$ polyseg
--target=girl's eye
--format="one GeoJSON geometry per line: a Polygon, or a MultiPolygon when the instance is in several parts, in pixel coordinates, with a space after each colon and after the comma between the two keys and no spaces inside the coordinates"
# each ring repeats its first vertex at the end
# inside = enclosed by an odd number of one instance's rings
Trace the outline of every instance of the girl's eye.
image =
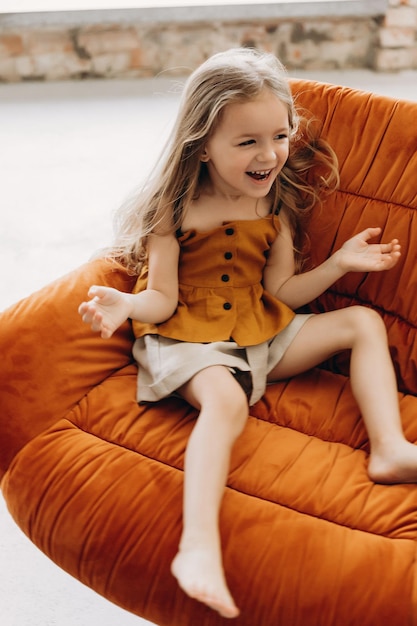
{"type": "MultiPolygon", "coordinates": [[[[257,142],[253,139],[249,139],[237,144],[241,147],[252,145],[256,143],[257,142]]],[[[274,140],[278,141],[287,140],[289,136],[285,133],[280,133],[274,137],[274,140]]]]}

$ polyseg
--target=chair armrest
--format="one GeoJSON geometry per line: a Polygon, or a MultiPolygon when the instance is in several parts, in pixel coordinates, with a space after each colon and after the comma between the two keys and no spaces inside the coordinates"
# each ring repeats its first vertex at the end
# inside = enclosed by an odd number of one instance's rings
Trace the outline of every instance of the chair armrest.
{"type": "Polygon", "coordinates": [[[132,361],[131,351],[133,336],[130,322],[126,322],[109,340],[104,340],[83,323],[78,313],[78,305],[87,298],[87,291],[91,284],[100,284],[112,286],[124,291],[131,291],[135,281],[122,267],[104,259],[87,263],[12,306],[0,314],[0,439],[2,443],[0,451],[0,477],[18,450],[30,440],[62,417],[92,389],[114,372],[122,368],[132,361]]]}

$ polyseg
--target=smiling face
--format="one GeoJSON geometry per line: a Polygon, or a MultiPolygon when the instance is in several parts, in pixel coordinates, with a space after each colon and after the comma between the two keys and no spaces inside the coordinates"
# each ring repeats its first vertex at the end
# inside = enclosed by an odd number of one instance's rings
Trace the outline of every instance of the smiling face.
{"type": "Polygon", "coordinates": [[[253,198],[262,198],[268,194],[274,181],[287,160],[289,152],[289,130],[288,109],[272,91],[265,89],[254,99],[247,102],[230,104],[224,108],[219,124],[207,142],[202,158],[206,163],[212,190],[226,196],[245,196],[253,198]]]}

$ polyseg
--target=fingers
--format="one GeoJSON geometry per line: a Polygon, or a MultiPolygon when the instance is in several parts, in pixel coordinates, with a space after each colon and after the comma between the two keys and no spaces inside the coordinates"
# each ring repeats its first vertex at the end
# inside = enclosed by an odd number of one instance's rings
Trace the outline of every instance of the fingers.
{"type": "Polygon", "coordinates": [[[89,305],[82,316],[82,320],[90,326],[93,332],[99,333],[103,339],[107,339],[112,336],[113,332],[106,324],[104,319],[102,313],[93,307],[89,305]]]}
{"type": "Polygon", "coordinates": [[[393,239],[391,243],[392,248],[392,252],[400,254],[401,248],[401,246],[398,240],[399,239],[393,239]]]}
{"type": "Polygon", "coordinates": [[[111,338],[112,332],[105,326],[102,313],[98,310],[93,300],[89,302],[84,302],[79,306],[78,311],[81,316],[83,322],[89,325],[93,332],[100,332],[102,338],[111,338]]]}
{"type": "Polygon", "coordinates": [[[380,249],[380,260],[378,264],[379,268],[377,269],[387,270],[392,268],[396,265],[398,261],[401,256],[400,247],[398,244],[391,244],[381,244],[380,249]]]}
{"type": "Polygon", "coordinates": [[[92,331],[100,333],[103,339],[107,339],[111,337],[114,331],[111,327],[103,314],[103,310],[102,307],[108,304],[105,300],[111,299],[111,294],[116,291],[111,288],[93,285],[88,291],[88,295],[91,299],[85,302],[82,302],[78,308],[78,312],[81,317],[83,322],[87,324],[91,327],[92,331]]]}
{"type": "Polygon", "coordinates": [[[108,288],[102,287],[94,285],[89,288],[87,296],[90,298],[90,301],[81,303],[78,309],[80,315],[86,314],[89,309],[93,310],[94,302],[97,302],[105,296],[108,291],[108,288]]]}
{"type": "MultiPolygon", "coordinates": [[[[79,307],[78,311],[82,318],[83,322],[91,325],[97,326],[101,324],[102,320],[102,314],[97,309],[93,300],[89,302],[83,302],[79,307]]],[[[97,328],[93,328],[93,330],[100,330],[97,328]]]]}
{"type": "Polygon", "coordinates": [[[385,244],[381,244],[380,247],[381,253],[387,256],[392,258],[395,262],[398,260],[401,255],[401,247],[396,238],[390,242],[385,244]]]}
{"type": "MultiPolygon", "coordinates": [[[[382,227],[370,227],[358,234],[359,237],[363,237],[366,241],[379,235],[382,231],[382,227]]],[[[396,250],[400,250],[401,247],[397,238],[393,238],[390,242],[383,244],[381,242],[381,250],[384,251],[396,250]]]]}
{"type": "Polygon", "coordinates": [[[95,285],[91,286],[88,292],[88,297],[94,299],[102,299],[109,292],[109,288],[104,287],[95,285]]]}
{"type": "Polygon", "coordinates": [[[370,227],[359,233],[359,236],[363,238],[366,242],[369,238],[370,239],[379,235],[382,231],[383,230],[379,227],[370,227]]]}
{"type": "MultiPolygon", "coordinates": [[[[362,238],[366,241],[379,235],[382,231],[382,227],[370,227],[356,235],[361,238],[362,238]]],[[[399,240],[396,238],[385,244],[379,244],[382,246],[393,246],[391,247],[399,246],[400,248],[399,240]]]]}
{"type": "MultiPolygon", "coordinates": [[[[373,245],[369,245],[369,250],[377,247],[380,253],[385,256],[385,260],[390,262],[391,265],[395,265],[401,255],[401,246],[398,239],[394,237],[390,242],[377,244],[373,245]]],[[[383,230],[379,227],[370,227],[359,233],[359,237],[362,238],[366,242],[370,239],[375,237],[379,235],[383,230]]]]}

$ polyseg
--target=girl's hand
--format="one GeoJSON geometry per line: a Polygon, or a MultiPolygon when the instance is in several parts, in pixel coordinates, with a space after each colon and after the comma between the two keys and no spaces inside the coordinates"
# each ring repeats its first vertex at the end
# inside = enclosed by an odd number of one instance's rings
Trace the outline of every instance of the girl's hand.
{"type": "Polygon", "coordinates": [[[387,243],[368,244],[368,240],[381,234],[381,228],[376,228],[368,228],[346,241],[337,253],[338,257],[338,265],[344,272],[355,271],[366,272],[388,270],[395,266],[401,255],[401,246],[396,238],[387,243]]]}
{"type": "Polygon", "coordinates": [[[110,338],[117,328],[129,318],[131,313],[131,301],[130,294],[124,293],[110,287],[92,286],[87,294],[91,299],[87,302],[83,302],[79,307],[78,311],[84,322],[90,325],[93,331],[100,332],[102,338],[110,338]]]}

